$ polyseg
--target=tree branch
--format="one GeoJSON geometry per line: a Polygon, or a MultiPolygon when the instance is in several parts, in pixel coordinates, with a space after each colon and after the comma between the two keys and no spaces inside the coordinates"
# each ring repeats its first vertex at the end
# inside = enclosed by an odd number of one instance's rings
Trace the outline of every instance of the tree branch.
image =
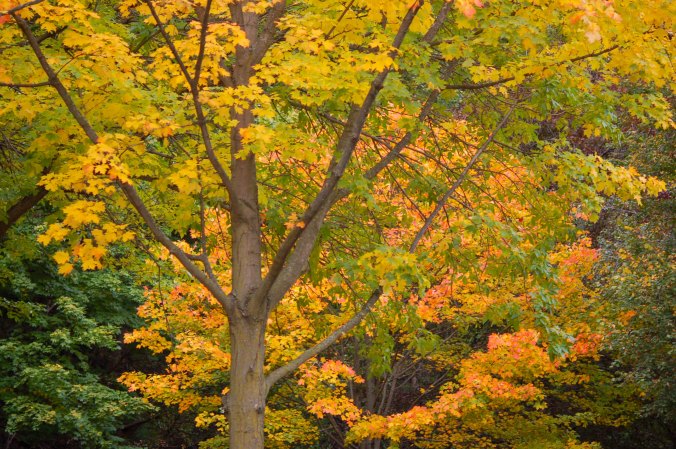
{"type": "Polygon", "coordinates": [[[201,22],[200,38],[199,43],[199,49],[194,71],[195,72],[193,89],[196,90],[199,88],[199,82],[206,46],[206,38],[208,33],[209,17],[212,1],[213,0],[207,0],[203,13],[203,16],[201,22]]]}
{"type": "Polygon", "coordinates": [[[422,238],[427,231],[450,197],[462,183],[471,169],[485,150],[493,141],[498,132],[504,127],[516,106],[516,102],[505,115],[485,142],[479,147],[453,185],[449,188],[438,202],[435,208],[416,235],[409,249],[410,254],[414,252],[418,246],[422,238]]]}
{"type": "Polygon", "coordinates": [[[149,9],[152,16],[156,23],[158,28],[169,48],[176,61],[181,71],[189,84],[192,84],[192,78],[178,51],[170,37],[166,31],[163,23],[162,23],[152,2],[152,0],[144,0],[149,9]]]}
{"type": "Polygon", "coordinates": [[[129,48],[133,54],[140,50],[143,46],[149,42],[159,34],[161,30],[157,29],[145,37],[139,40],[134,47],[129,48]]]}
{"type": "MultiPolygon", "coordinates": [[[[36,37],[36,42],[40,43],[49,38],[52,38],[57,36],[68,28],[68,26],[63,26],[58,28],[54,31],[46,33],[39,37],[36,37]]],[[[6,45],[7,46],[0,47],[0,54],[7,49],[15,46],[20,47],[29,45],[29,42],[18,42],[18,43],[6,45]]]]}
{"type": "Polygon", "coordinates": [[[435,20],[428,31],[427,31],[422,40],[427,43],[431,44],[443,25],[443,24],[451,10],[454,5],[452,1],[446,1],[441,8],[435,20]]]}
{"type": "Polygon", "coordinates": [[[355,0],[350,0],[350,2],[346,4],[341,14],[338,18],[336,22],[328,32],[324,35],[324,39],[326,40],[330,39],[338,24],[339,23],[343,20],[347,13],[355,2],[355,0]]]}
{"type": "Polygon", "coordinates": [[[23,197],[17,202],[10,207],[7,211],[7,215],[6,222],[0,221],[0,241],[4,238],[6,234],[11,227],[15,223],[36,205],[47,195],[48,191],[39,185],[37,192],[23,197]]]}
{"type": "Polygon", "coordinates": [[[505,83],[511,81],[515,80],[515,77],[507,77],[494,81],[479,83],[452,84],[444,86],[444,89],[449,90],[477,90],[505,83]]]}
{"type": "Polygon", "coordinates": [[[267,13],[263,32],[256,42],[252,52],[252,66],[259,64],[262,60],[267,51],[274,41],[275,37],[275,33],[277,29],[276,22],[281,18],[285,11],[286,7],[286,0],[278,0],[267,13]]]}
{"type": "MultiPolygon", "coordinates": [[[[271,372],[266,378],[266,384],[267,392],[277,382],[291,373],[308,360],[325,350],[342,336],[358,325],[366,316],[382,294],[382,288],[380,287],[374,291],[369,299],[353,317],[319,343],[305,351],[289,363],[271,372]]],[[[452,187],[446,192],[434,210],[416,236],[408,252],[414,252],[418,245],[420,240],[442,208],[447,200],[455,191],[466,177],[469,171],[492,141],[500,130],[504,127],[515,108],[515,103],[502,119],[486,141],[476,152],[452,187]]]]}
{"type": "MultiPolygon", "coordinates": [[[[190,274],[196,278],[203,285],[204,285],[215,298],[225,308],[228,303],[232,300],[231,296],[226,294],[219,285],[195,265],[191,261],[191,257],[177,246],[161,229],[139,196],[136,190],[131,184],[118,182],[118,184],[130,203],[143,219],[156,240],[166,248],[173,255],[177,258],[190,274]]],[[[194,256],[205,263],[201,256],[194,256]]]]}
{"type": "MultiPolygon", "coordinates": [[[[125,182],[117,181],[118,185],[136,211],[143,219],[157,241],[165,247],[170,253],[176,257],[191,275],[198,279],[223,306],[231,301],[230,295],[226,294],[218,284],[214,282],[190,260],[189,256],[174,243],[160,228],[132,185],[125,182]]],[[[70,95],[47,60],[29,26],[27,22],[14,12],[12,16],[28,41],[43,69],[47,75],[51,85],[55,88],[66,105],[70,113],[75,119],[92,143],[96,144],[99,140],[98,135],[92,126],[73,101],[70,95]]]]}
{"type": "MultiPolygon", "coordinates": [[[[366,179],[371,180],[375,178],[389,163],[397,157],[410,142],[412,137],[412,132],[407,132],[388,153],[378,163],[368,170],[364,175],[366,179]]],[[[453,2],[446,2],[441,8],[438,14],[430,28],[425,34],[422,40],[427,43],[431,43],[443,25],[452,7],[453,2]]],[[[427,99],[418,116],[418,121],[422,123],[430,113],[440,94],[439,90],[435,89],[430,94],[427,99]]]]}
{"type": "MultiPolygon", "coordinates": [[[[410,142],[413,134],[409,131],[395,145],[381,160],[368,170],[365,172],[364,177],[369,180],[375,179],[378,174],[397,157],[410,142]]],[[[439,97],[440,91],[434,90],[429,96],[418,116],[418,119],[421,123],[430,114],[433,106],[439,97]]]]}
{"type": "Polygon", "coordinates": [[[49,81],[44,81],[46,82],[34,83],[10,83],[0,82],[0,87],[7,87],[16,89],[23,88],[34,88],[46,86],[50,86],[51,85],[49,81]]]}
{"type": "Polygon", "coordinates": [[[196,64],[196,73],[194,79],[190,74],[171,38],[168,34],[151,0],[145,0],[161,34],[180,68],[185,78],[189,85],[193,100],[198,125],[209,161],[215,169],[232,200],[232,184],[230,178],[215,154],[208,129],[205,115],[199,97],[199,88],[198,83],[199,74],[204,56],[206,35],[208,30],[208,24],[209,10],[212,0],[208,0],[204,15],[202,22],[202,27],[200,35],[200,45],[199,54],[196,64]]]}
{"type": "Polygon", "coordinates": [[[27,39],[43,70],[48,77],[49,84],[55,88],[71,113],[80,126],[85,132],[87,136],[92,142],[97,143],[98,136],[87,120],[74,103],[66,89],[60,81],[56,73],[48,62],[29,26],[27,22],[16,13],[11,13],[11,15],[27,39]]]}
{"type": "Polygon", "coordinates": [[[33,0],[22,4],[21,4],[4,12],[4,14],[7,14],[12,16],[19,11],[28,7],[36,5],[43,2],[45,0],[33,0]]]}
{"type": "Polygon", "coordinates": [[[355,327],[365,318],[382,294],[382,288],[378,287],[371,295],[367,301],[357,313],[349,320],[316,345],[308,349],[286,365],[276,369],[266,376],[266,388],[268,392],[273,385],[284,377],[291,373],[308,360],[322,352],[334,343],[341,337],[355,327]]]}
{"type": "MultiPolygon", "coordinates": [[[[330,199],[345,171],[358,142],[364,125],[377,96],[384,84],[385,80],[392,69],[388,67],[379,73],[372,82],[369,91],[360,107],[353,107],[348,117],[346,125],[336,146],[336,152],[329,166],[327,175],[320,191],[301,217],[304,227],[297,226],[293,228],[281,244],[265,277],[256,295],[256,299],[260,300],[269,295],[271,289],[277,278],[284,269],[288,257],[302,234],[308,235],[307,241],[315,242],[320,226],[308,226],[317,216],[320,225],[331,205],[330,199]]],[[[408,11],[402,22],[394,39],[390,56],[394,59],[407,33],[414,18],[424,2],[418,0],[408,11]]],[[[282,289],[275,289],[278,293],[273,297],[268,297],[268,309],[272,310],[281,299],[282,289]]],[[[295,272],[299,267],[295,266],[293,271],[285,273],[284,285],[288,283],[288,278],[293,277],[297,278],[302,272],[295,272]]]]}
{"type": "MultiPolygon", "coordinates": [[[[444,87],[447,90],[476,90],[494,86],[515,80],[516,78],[512,76],[493,81],[478,83],[451,84],[444,87]]],[[[620,47],[620,43],[610,47],[566,60],[553,63],[552,66],[558,66],[564,64],[577,62],[586,59],[603,55],[612,51],[620,47]]],[[[530,76],[533,74],[528,74],[525,76],[530,76]]]]}

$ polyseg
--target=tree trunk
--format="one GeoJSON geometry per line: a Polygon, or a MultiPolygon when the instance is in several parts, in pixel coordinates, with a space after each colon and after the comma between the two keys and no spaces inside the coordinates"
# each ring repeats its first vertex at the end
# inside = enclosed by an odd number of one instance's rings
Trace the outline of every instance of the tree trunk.
{"type": "Polygon", "coordinates": [[[265,320],[246,318],[240,316],[237,320],[231,320],[230,325],[231,351],[232,356],[231,367],[230,390],[228,394],[228,400],[230,435],[230,449],[264,449],[264,420],[266,387],[263,369],[265,352],[265,320]]]}
{"type": "MultiPolygon", "coordinates": [[[[264,420],[266,389],[264,373],[265,345],[265,332],[267,320],[267,311],[265,302],[256,302],[252,300],[261,285],[261,251],[260,228],[255,159],[253,155],[248,155],[244,160],[233,158],[232,169],[233,194],[232,203],[232,287],[235,300],[227,311],[231,344],[231,357],[230,388],[228,401],[230,436],[230,449],[264,449],[264,420]]],[[[239,137],[239,127],[247,127],[253,118],[248,113],[240,117],[240,123],[233,138],[233,149],[241,148],[239,137]]]]}

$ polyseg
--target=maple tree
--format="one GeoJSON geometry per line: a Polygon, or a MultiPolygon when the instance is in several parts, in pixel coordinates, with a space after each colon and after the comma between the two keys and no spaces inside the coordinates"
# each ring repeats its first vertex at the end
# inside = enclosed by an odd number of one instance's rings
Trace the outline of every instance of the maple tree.
{"type": "MultiPolygon", "coordinates": [[[[1,1],[0,42],[4,63],[0,68],[0,117],[26,141],[25,186],[7,186],[13,200],[3,211],[12,223],[38,194],[61,207],[61,215],[40,238],[41,243],[62,245],[54,255],[64,275],[75,268],[97,269],[110,257],[109,244],[134,241],[159,261],[170,254],[187,273],[201,305],[191,305],[185,313],[210,315],[211,327],[227,323],[227,334],[208,341],[185,342],[184,353],[212,351],[223,386],[211,396],[212,406],[220,399],[228,414],[229,448],[263,448],[266,398],[279,382],[360,324],[374,306],[385,300],[394,314],[413,290],[423,297],[439,266],[479,281],[485,269],[494,277],[520,275],[533,283],[534,324],[554,355],[565,352],[565,332],[548,320],[557,286],[548,256],[557,243],[571,239],[570,216],[595,219],[604,195],[636,200],[664,189],[662,181],[577,151],[567,133],[580,129],[587,137],[622,138],[615,114],[619,108],[641,121],[665,128],[673,126],[669,106],[658,88],[674,89],[673,72],[668,52],[675,6],[669,1],[562,0],[539,2],[309,0],[293,3],[282,1],[121,1],[35,0],[24,3],[1,1]],[[307,339],[307,320],[288,322],[294,349],[266,360],[266,334],[278,309],[303,306],[303,288],[313,288],[326,295],[323,305],[310,310],[322,332],[307,339]],[[476,233],[490,243],[494,263],[484,264],[467,249],[458,262],[453,253],[476,233]],[[636,94],[617,87],[625,78],[646,88],[636,94]],[[511,188],[493,189],[490,173],[497,170],[510,173],[492,179],[511,188]]],[[[331,376],[352,375],[335,364],[331,376]]],[[[160,337],[151,344],[167,345],[160,337]]]]}
{"type": "MultiPolygon", "coordinates": [[[[480,255],[471,265],[460,270],[461,277],[443,272],[423,298],[382,301],[374,306],[374,316],[358,334],[317,363],[303,366],[294,380],[274,389],[269,396],[266,423],[267,446],[281,448],[314,444],[320,436],[318,420],[329,419],[339,448],[347,434],[349,442],[370,438],[375,447],[385,437],[392,444],[400,440],[436,441],[440,448],[452,440],[457,447],[491,447],[489,436],[512,441],[528,441],[535,447],[546,443],[573,444],[576,438],[570,426],[605,423],[616,426],[627,422],[627,415],[617,403],[634,404],[629,398],[601,393],[598,389],[611,389],[609,377],[593,365],[598,356],[599,342],[608,325],[598,295],[584,285],[583,279],[597,259],[588,237],[569,248],[555,248],[546,261],[559,267],[557,321],[545,327],[576,340],[564,369],[550,360],[534,328],[543,317],[534,298],[537,290],[526,292],[523,288],[543,287],[544,281],[510,272],[489,241],[494,227],[484,225],[465,232],[465,240],[452,248],[454,259],[462,260],[470,254],[480,255]],[[503,332],[523,328],[513,335],[490,335],[488,356],[467,347],[474,328],[487,320],[503,332]],[[545,403],[557,397],[579,411],[559,416],[548,416],[545,403]],[[441,396],[426,407],[416,406],[420,398],[441,396]],[[458,366],[462,389],[457,391],[452,377],[458,366]],[[436,373],[436,379],[427,384],[425,371],[436,373]],[[541,386],[547,382],[559,386],[560,392],[541,386]],[[512,431],[523,418],[532,423],[526,431],[521,423],[512,431]],[[382,417],[403,408],[406,412],[386,418],[382,417]],[[584,385],[584,390],[574,393],[566,390],[584,385]],[[555,432],[546,429],[554,425],[562,430],[555,432]],[[538,382],[520,385],[523,379],[538,382]],[[423,428],[426,437],[417,438],[423,428]]],[[[154,401],[196,412],[199,427],[215,427],[219,434],[227,433],[227,425],[218,411],[223,380],[222,374],[229,366],[225,317],[205,301],[205,293],[188,279],[168,292],[165,287],[151,291],[141,313],[149,324],[126,337],[166,357],[168,368],[165,374],[126,373],[120,380],[154,401]]],[[[317,284],[295,289],[271,316],[266,356],[267,369],[283,363],[318,339],[318,312],[325,310],[330,293],[317,284]]],[[[344,314],[349,315],[351,305],[337,296],[333,307],[348,307],[344,314]]],[[[524,227],[517,231],[539,241],[530,228],[524,227]]],[[[216,436],[203,447],[217,447],[222,436],[216,436]]],[[[511,210],[518,217],[528,217],[528,210],[511,210]]],[[[493,195],[504,189],[492,179],[493,195]]],[[[481,201],[467,190],[465,200],[481,201]]],[[[555,349],[552,335],[543,344],[555,349]]],[[[403,230],[389,229],[395,235],[403,230]]]]}

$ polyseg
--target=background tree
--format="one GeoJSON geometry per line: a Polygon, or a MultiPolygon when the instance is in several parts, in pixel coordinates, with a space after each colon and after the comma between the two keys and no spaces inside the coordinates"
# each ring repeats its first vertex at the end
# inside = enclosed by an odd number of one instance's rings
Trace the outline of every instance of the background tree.
{"type": "Polygon", "coordinates": [[[111,368],[121,358],[112,354],[119,349],[120,328],[136,324],[135,309],[142,295],[127,271],[109,269],[87,273],[77,270],[66,280],[57,273],[57,266],[45,249],[35,241],[36,235],[45,228],[37,214],[31,213],[28,219],[11,228],[9,237],[0,248],[0,397],[2,404],[0,411],[3,447],[89,447],[114,448],[131,447],[131,443],[119,434],[126,425],[146,417],[153,409],[148,403],[122,389],[115,381],[115,367],[111,368]]]}
{"type": "MultiPolygon", "coordinates": [[[[605,207],[598,223],[593,227],[602,256],[597,267],[596,283],[609,305],[620,318],[610,341],[611,345],[606,362],[611,365],[617,377],[630,385],[638,385],[643,392],[642,407],[634,424],[625,431],[605,435],[601,440],[609,447],[631,447],[638,444],[656,448],[673,447],[676,435],[673,417],[674,399],[670,392],[674,383],[674,361],[673,346],[674,324],[673,314],[674,304],[674,207],[673,188],[674,164],[673,131],[657,132],[634,125],[634,133],[625,146],[609,153],[618,163],[633,164],[645,172],[658,176],[667,182],[668,189],[655,198],[647,199],[642,207],[611,201],[605,207]]],[[[597,435],[603,435],[603,429],[590,429],[597,435]]]]}

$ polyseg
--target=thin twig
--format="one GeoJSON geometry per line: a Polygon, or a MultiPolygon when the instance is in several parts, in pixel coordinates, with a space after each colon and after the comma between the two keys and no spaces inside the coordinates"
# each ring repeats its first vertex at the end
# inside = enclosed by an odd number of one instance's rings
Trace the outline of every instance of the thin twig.
{"type": "Polygon", "coordinates": [[[43,2],[45,0],[33,0],[23,4],[21,4],[4,12],[4,14],[11,15],[13,16],[15,13],[19,11],[28,7],[36,5],[43,2]]]}
{"type": "Polygon", "coordinates": [[[435,208],[416,235],[409,249],[410,254],[415,251],[424,235],[430,227],[436,217],[441,211],[450,197],[457,189],[461,184],[473,166],[478,160],[487,147],[490,145],[497,134],[505,125],[516,106],[515,102],[508,112],[504,116],[487,140],[479,147],[455,182],[444,194],[437,204],[435,208]]]}

